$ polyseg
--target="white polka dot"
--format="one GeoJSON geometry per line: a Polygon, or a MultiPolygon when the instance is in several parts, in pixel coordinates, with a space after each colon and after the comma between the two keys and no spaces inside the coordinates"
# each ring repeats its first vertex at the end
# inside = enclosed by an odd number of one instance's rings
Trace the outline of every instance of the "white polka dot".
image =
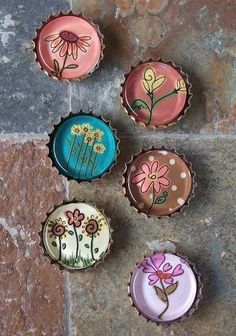
{"type": "Polygon", "coordinates": [[[170,213],[173,209],[171,208],[169,208],[170,213]]]}
{"type": "Polygon", "coordinates": [[[149,195],[150,199],[153,199],[153,194],[151,194],[149,195]]]}
{"type": "Polygon", "coordinates": [[[150,162],[154,161],[154,156],[149,156],[148,160],[149,158],[149,161],[152,161],[150,162]]]}
{"type": "Polygon", "coordinates": [[[185,172],[182,172],[180,175],[180,177],[184,179],[185,177],[186,179],[186,175],[187,176],[185,172]]]}
{"type": "Polygon", "coordinates": [[[172,159],[168,162],[172,165],[176,164],[175,163],[175,160],[173,159],[172,159]]]}
{"type": "Polygon", "coordinates": [[[144,207],[144,203],[138,203],[138,208],[143,209],[144,207]]]}
{"type": "Polygon", "coordinates": [[[167,151],[163,150],[162,150],[158,152],[161,154],[166,155],[169,153],[167,151]]]}
{"type": "Polygon", "coordinates": [[[137,183],[137,186],[140,186],[138,187],[142,186],[143,181],[141,181],[137,183]]]}
{"type": "Polygon", "coordinates": [[[178,197],[177,202],[179,205],[182,205],[186,202],[181,198],[179,198],[178,197]]]}
{"type": "Polygon", "coordinates": [[[177,186],[176,185],[172,185],[171,187],[172,191],[176,191],[177,190],[177,186]]]}
{"type": "Polygon", "coordinates": [[[134,172],[136,169],[136,167],[134,166],[131,167],[131,172],[134,172]]]}

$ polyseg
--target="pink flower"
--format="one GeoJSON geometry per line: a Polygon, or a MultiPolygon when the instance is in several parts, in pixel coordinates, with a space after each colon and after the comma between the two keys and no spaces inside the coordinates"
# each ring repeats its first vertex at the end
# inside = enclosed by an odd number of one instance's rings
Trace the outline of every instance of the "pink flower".
{"type": "Polygon", "coordinates": [[[68,211],[67,210],[66,215],[68,218],[68,224],[70,225],[74,225],[76,227],[80,227],[82,223],[82,221],[85,217],[83,213],[81,213],[79,209],[75,209],[77,210],[74,210],[74,212],[68,211]]]}
{"type": "Polygon", "coordinates": [[[132,178],[131,182],[135,184],[137,184],[141,182],[141,192],[144,193],[148,191],[152,185],[154,189],[157,194],[161,191],[161,186],[168,186],[170,183],[169,179],[165,176],[167,173],[169,169],[167,165],[163,165],[159,167],[158,161],[154,161],[152,164],[144,163],[141,166],[141,173],[139,173],[132,178]]]}
{"type": "Polygon", "coordinates": [[[153,285],[157,283],[159,279],[160,280],[164,280],[165,284],[173,284],[174,280],[174,277],[181,275],[185,272],[184,271],[181,264],[178,264],[173,270],[173,266],[169,263],[164,263],[166,258],[164,253],[158,253],[146,259],[140,264],[140,267],[143,267],[143,272],[146,273],[151,273],[148,277],[149,281],[149,285],[153,285]]]}

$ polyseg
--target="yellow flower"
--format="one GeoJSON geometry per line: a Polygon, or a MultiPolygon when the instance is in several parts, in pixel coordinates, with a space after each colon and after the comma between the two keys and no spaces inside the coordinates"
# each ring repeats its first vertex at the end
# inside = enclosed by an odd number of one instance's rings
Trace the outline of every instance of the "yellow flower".
{"type": "Polygon", "coordinates": [[[101,141],[102,138],[104,134],[104,132],[99,129],[95,129],[93,133],[95,138],[97,141],[101,141]]]}
{"type": "Polygon", "coordinates": [[[183,79],[178,79],[177,82],[177,90],[180,91],[186,91],[186,85],[183,79]]]}
{"type": "Polygon", "coordinates": [[[101,154],[104,153],[105,149],[106,149],[104,145],[102,144],[95,144],[93,148],[94,152],[99,153],[97,154],[101,154]]]}
{"type": "Polygon", "coordinates": [[[84,138],[84,142],[88,145],[91,146],[94,140],[94,133],[92,132],[88,132],[86,135],[85,140],[84,138]]]}
{"type": "Polygon", "coordinates": [[[164,75],[157,76],[152,68],[147,68],[144,73],[144,77],[143,84],[144,88],[148,93],[152,93],[163,84],[166,78],[164,75]]]}
{"type": "Polygon", "coordinates": [[[82,124],[81,128],[84,135],[85,134],[86,134],[91,131],[93,127],[89,124],[88,123],[86,124],[82,124]]]}
{"type": "Polygon", "coordinates": [[[71,128],[71,133],[72,135],[76,135],[78,136],[82,134],[83,134],[83,132],[81,126],[82,125],[73,125],[71,128]]]}

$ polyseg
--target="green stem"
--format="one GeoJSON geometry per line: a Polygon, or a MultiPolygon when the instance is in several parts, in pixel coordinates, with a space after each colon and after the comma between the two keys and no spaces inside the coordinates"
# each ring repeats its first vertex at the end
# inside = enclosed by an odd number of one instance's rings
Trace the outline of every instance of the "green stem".
{"type": "Polygon", "coordinates": [[[153,184],[153,189],[152,194],[153,198],[152,196],[152,202],[149,208],[148,213],[149,214],[155,202],[155,195],[154,182],[153,184]]]}
{"type": "Polygon", "coordinates": [[[86,145],[83,157],[81,163],[81,164],[79,171],[78,176],[79,178],[82,168],[83,164],[86,154],[88,146],[88,144],[86,144],[86,145]]]}
{"type": "Polygon", "coordinates": [[[85,173],[85,178],[87,173],[87,172],[89,165],[93,152],[93,147],[95,143],[96,140],[94,139],[91,147],[88,161],[85,173]]]}
{"type": "Polygon", "coordinates": [[[154,104],[153,106],[153,100],[154,96],[153,92],[149,93],[148,94],[149,98],[150,96],[151,102],[151,108],[149,109],[149,113],[150,112],[148,121],[147,125],[149,125],[151,121],[152,117],[153,108],[154,104]]]}
{"type": "Polygon", "coordinates": [[[74,169],[74,174],[76,170],[76,169],[80,156],[81,151],[83,147],[83,143],[85,135],[84,134],[81,142],[79,151],[76,161],[74,169]]]}
{"type": "Polygon", "coordinates": [[[76,260],[78,256],[79,246],[79,241],[77,231],[75,225],[73,225],[74,229],[74,231],[76,239],[76,260]]]}
{"type": "Polygon", "coordinates": [[[93,260],[96,261],[95,257],[94,259],[93,248],[93,243],[94,235],[92,235],[91,242],[91,255],[93,260]]]}
{"type": "Polygon", "coordinates": [[[174,89],[174,90],[163,96],[158,99],[154,102],[153,107],[160,101],[174,94],[177,94],[179,90],[178,89],[174,89]]]}
{"type": "Polygon", "coordinates": [[[61,260],[61,237],[57,237],[59,238],[59,259],[57,260],[61,260]]]}
{"type": "Polygon", "coordinates": [[[160,319],[161,319],[163,315],[167,310],[169,307],[169,301],[168,296],[166,292],[165,288],[163,284],[162,279],[160,279],[160,282],[164,293],[165,293],[167,300],[166,306],[165,308],[158,317],[160,319]]]}
{"type": "Polygon", "coordinates": [[[75,142],[77,135],[74,135],[74,137],[70,152],[68,160],[66,166],[66,171],[68,168],[69,164],[72,154],[74,148],[75,142]]]}
{"type": "Polygon", "coordinates": [[[95,153],[94,161],[93,164],[92,168],[91,175],[93,175],[95,164],[97,156],[97,153],[95,153]]]}
{"type": "Polygon", "coordinates": [[[59,74],[60,77],[62,77],[62,73],[65,68],[66,61],[68,56],[68,53],[66,53],[63,64],[62,68],[59,74]]]}

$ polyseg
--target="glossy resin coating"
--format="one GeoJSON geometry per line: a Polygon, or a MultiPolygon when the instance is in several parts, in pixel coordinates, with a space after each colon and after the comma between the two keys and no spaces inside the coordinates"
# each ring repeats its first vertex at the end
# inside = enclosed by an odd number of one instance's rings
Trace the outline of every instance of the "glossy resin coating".
{"type": "Polygon", "coordinates": [[[128,164],[126,173],[125,174],[125,181],[124,185],[126,190],[126,194],[132,206],[134,206],[137,210],[146,214],[149,216],[166,216],[172,214],[178,210],[187,202],[192,191],[193,183],[192,173],[191,172],[190,167],[179,155],[172,151],[164,149],[151,149],[142,153],[136,157],[128,164]]]}
{"type": "Polygon", "coordinates": [[[90,181],[101,176],[109,171],[116,159],[117,153],[117,139],[114,132],[107,123],[100,118],[92,115],[81,114],[70,116],[62,121],[56,128],[51,137],[49,145],[50,149],[50,156],[54,164],[62,175],[80,181],[90,181]]]}
{"type": "Polygon", "coordinates": [[[103,258],[108,251],[111,239],[111,232],[108,219],[104,215],[103,213],[94,206],[83,202],[71,202],[73,203],[64,204],[58,207],[51,212],[44,224],[42,235],[43,245],[47,254],[54,262],[58,263],[61,267],[73,270],[80,270],[92,267],[103,258]]]}
{"type": "Polygon", "coordinates": [[[53,76],[59,79],[66,79],[70,80],[75,79],[80,79],[89,75],[96,67],[102,55],[102,36],[99,31],[97,26],[89,19],[80,14],[68,13],[70,14],[60,14],[55,17],[51,17],[47,22],[43,24],[42,28],[38,30],[36,39],[35,40],[35,50],[38,61],[42,69],[46,71],[51,76],[53,76]]]}
{"type": "Polygon", "coordinates": [[[176,321],[186,314],[194,304],[198,296],[198,280],[197,276],[192,268],[184,258],[170,253],[164,253],[160,252],[145,258],[135,269],[131,277],[130,288],[130,294],[134,305],[143,316],[158,323],[164,323],[176,321]]]}

